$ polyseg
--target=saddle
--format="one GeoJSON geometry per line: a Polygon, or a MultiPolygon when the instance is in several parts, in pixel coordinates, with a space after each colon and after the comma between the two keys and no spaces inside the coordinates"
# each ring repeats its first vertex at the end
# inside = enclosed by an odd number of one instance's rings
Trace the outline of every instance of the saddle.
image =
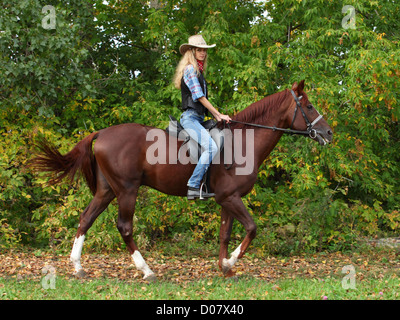
{"type": "MultiPolygon", "coordinates": [[[[167,133],[172,136],[177,137],[179,141],[184,141],[180,148],[178,152],[178,160],[182,162],[181,160],[184,155],[188,155],[190,158],[190,163],[197,164],[198,160],[203,152],[202,147],[194,140],[190,136],[185,130],[182,126],[177,119],[170,115],[169,116],[170,121],[169,125],[166,129],[167,133]]],[[[217,123],[215,120],[211,119],[202,123],[203,127],[207,130],[212,138],[215,142],[218,148],[219,152],[215,157],[219,157],[219,153],[223,150],[224,144],[224,136],[223,131],[216,127],[217,123]]]]}

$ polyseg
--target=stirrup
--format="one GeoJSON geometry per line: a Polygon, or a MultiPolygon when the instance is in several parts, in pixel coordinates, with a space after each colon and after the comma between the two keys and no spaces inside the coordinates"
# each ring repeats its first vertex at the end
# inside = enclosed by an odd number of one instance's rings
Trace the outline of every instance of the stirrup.
{"type": "Polygon", "coordinates": [[[204,178],[200,186],[199,191],[199,196],[200,194],[199,199],[202,200],[208,200],[208,198],[204,198],[203,195],[203,187],[205,187],[206,191],[204,192],[208,193],[207,186],[205,183],[205,179],[204,178]]]}
{"type": "Polygon", "coordinates": [[[201,188],[192,190],[189,189],[188,192],[188,200],[193,200],[199,198],[197,199],[204,200],[208,200],[208,198],[213,197],[216,195],[213,193],[208,193],[207,191],[203,191],[202,189],[203,185],[201,188]]]}
{"type": "Polygon", "coordinates": [[[206,180],[207,179],[203,179],[203,180],[200,187],[199,192],[199,199],[207,201],[209,197],[210,198],[215,196],[215,194],[214,193],[210,193],[208,190],[206,183],[205,184],[206,180]],[[205,192],[204,193],[206,196],[207,197],[203,197],[203,192],[203,188],[205,188],[205,192]]]}

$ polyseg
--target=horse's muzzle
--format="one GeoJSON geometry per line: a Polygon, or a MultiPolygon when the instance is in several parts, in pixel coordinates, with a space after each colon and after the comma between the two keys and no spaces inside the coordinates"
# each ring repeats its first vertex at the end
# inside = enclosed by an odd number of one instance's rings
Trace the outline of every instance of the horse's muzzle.
{"type": "Polygon", "coordinates": [[[324,146],[331,143],[333,138],[333,133],[331,129],[330,128],[325,130],[323,129],[318,129],[314,130],[316,131],[315,137],[312,137],[313,140],[317,141],[320,145],[324,146]]]}

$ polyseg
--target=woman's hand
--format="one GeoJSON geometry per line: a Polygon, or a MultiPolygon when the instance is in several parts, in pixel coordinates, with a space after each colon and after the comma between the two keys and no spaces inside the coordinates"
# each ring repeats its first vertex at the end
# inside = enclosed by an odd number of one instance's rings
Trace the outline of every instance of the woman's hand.
{"type": "Polygon", "coordinates": [[[216,118],[216,119],[218,122],[223,120],[227,122],[228,124],[231,120],[231,118],[227,115],[219,114],[216,118]]]}
{"type": "Polygon", "coordinates": [[[231,120],[231,119],[228,115],[224,115],[219,113],[216,108],[215,109],[205,96],[198,99],[203,105],[205,107],[208,109],[218,122],[224,120],[229,123],[231,120]]]}

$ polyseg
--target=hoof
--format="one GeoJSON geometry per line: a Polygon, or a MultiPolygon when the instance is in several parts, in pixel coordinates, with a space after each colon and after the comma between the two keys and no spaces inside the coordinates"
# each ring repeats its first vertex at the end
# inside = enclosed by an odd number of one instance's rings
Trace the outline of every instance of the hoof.
{"type": "Polygon", "coordinates": [[[80,269],[78,272],[74,273],[74,276],[77,278],[84,278],[88,275],[87,274],[83,269],[80,269]]]}
{"type": "Polygon", "coordinates": [[[224,265],[220,268],[221,270],[224,275],[224,276],[228,274],[231,270],[232,269],[227,266],[224,266],[224,265]]]}
{"type": "Polygon", "coordinates": [[[222,266],[221,264],[220,268],[223,273],[226,278],[228,274],[232,273],[231,269],[232,267],[229,263],[227,259],[225,257],[222,262],[222,266]]]}
{"type": "Polygon", "coordinates": [[[226,272],[224,272],[224,277],[227,278],[231,278],[235,280],[237,280],[238,277],[237,277],[235,272],[230,269],[226,272]]]}
{"type": "Polygon", "coordinates": [[[157,278],[155,274],[153,272],[152,274],[148,274],[150,275],[144,277],[143,279],[149,283],[153,283],[157,282],[157,278]]]}

